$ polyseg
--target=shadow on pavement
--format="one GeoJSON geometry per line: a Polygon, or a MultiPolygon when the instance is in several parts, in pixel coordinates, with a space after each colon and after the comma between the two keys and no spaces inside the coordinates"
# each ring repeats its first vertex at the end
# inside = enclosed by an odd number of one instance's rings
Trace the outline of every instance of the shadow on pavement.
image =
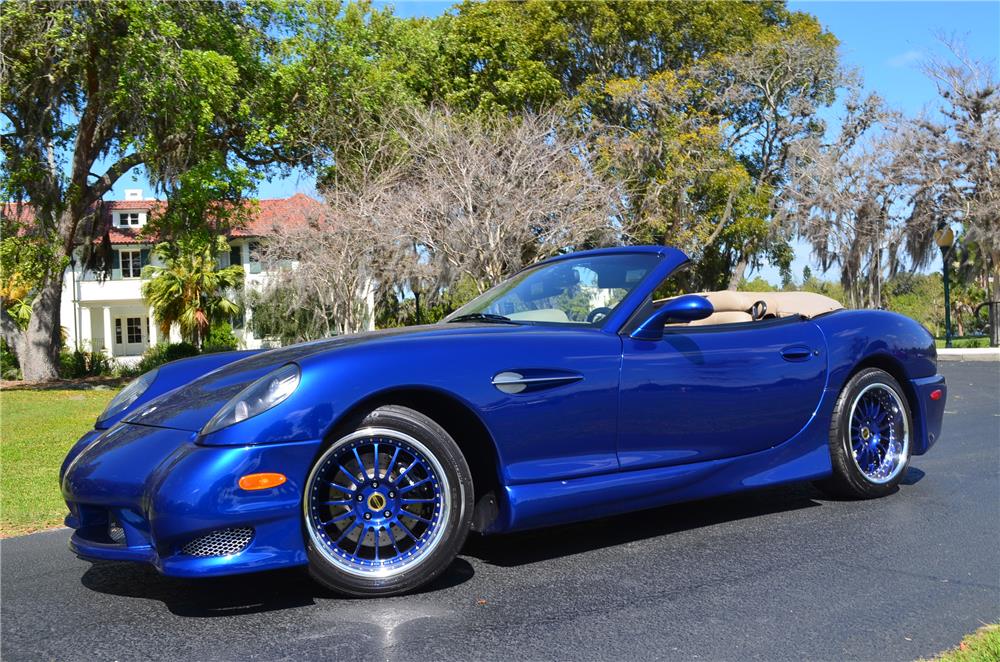
{"type": "MultiPolygon", "coordinates": [[[[212,617],[240,615],[299,608],[315,604],[315,599],[348,599],[326,590],[314,582],[302,568],[196,580],[165,577],[151,567],[139,564],[115,562],[94,562],[81,578],[81,582],[86,588],[105,594],[161,601],[174,615],[189,617],[212,617]]],[[[459,558],[437,579],[417,593],[438,591],[466,582],[475,574],[467,560],[459,558]]]]}
{"type": "Polygon", "coordinates": [[[472,536],[462,552],[493,565],[509,567],[538,562],[688,530],[734,521],[822,505],[817,499],[829,499],[809,483],[765,489],[705,500],[670,505],[661,508],[636,512],[589,522],[492,537],[472,536]]]}
{"type": "Polygon", "coordinates": [[[914,485],[926,476],[925,472],[912,466],[907,468],[906,473],[900,482],[901,485],[914,485]]]}
{"type": "MultiPolygon", "coordinates": [[[[462,552],[490,564],[511,567],[623,544],[630,542],[723,523],[823,505],[820,501],[838,501],[842,499],[823,493],[810,483],[804,482],[728,495],[705,500],[688,502],[587,522],[493,537],[471,536],[462,552]]],[[[905,486],[915,485],[926,473],[910,465],[901,482],[905,486]]]]}

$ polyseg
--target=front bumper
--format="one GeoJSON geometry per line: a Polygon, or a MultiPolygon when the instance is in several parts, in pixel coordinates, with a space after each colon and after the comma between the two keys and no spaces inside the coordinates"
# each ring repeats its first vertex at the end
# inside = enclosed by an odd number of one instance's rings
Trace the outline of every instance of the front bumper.
{"type": "Polygon", "coordinates": [[[89,559],[135,561],[151,564],[166,575],[192,577],[242,573],[307,563],[302,531],[301,496],[308,471],[320,447],[320,440],[237,447],[211,447],[194,444],[195,435],[186,431],[121,423],[110,430],[94,430],[83,437],[71,450],[61,473],[61,489],[70,511],[65,524],[75,530],[69,546],[77,555],[89,559]],[[258,491],[246,491],[237,486],[240,476],[259,472],[280,472],[288,478],[282,486],[258,491]],[[230,531],[250,529],[249,540],[232,553],[232,548],[198,545],[198,541],[230,531]],[[111,536],[111,524],[115,525],[117,535],[111,536]]]}
{"type": "Polygon", "coordinates": [[[912,455],[921,455],[927,452],[939,438],[942,432],[943,418],[947,396],[947,385],[943,375],[935,375],[930,377],[910,380],[912,390],[911,399],[911,408],[914,419],[914,431],[912,451],[912,455]],[[936,399],[931,398],[935,391],[941,391],[936,399]]]}

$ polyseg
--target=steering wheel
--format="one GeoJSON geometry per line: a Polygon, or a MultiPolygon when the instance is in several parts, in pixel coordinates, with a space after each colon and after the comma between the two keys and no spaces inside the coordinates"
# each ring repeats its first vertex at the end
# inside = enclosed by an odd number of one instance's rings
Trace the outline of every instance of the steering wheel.
{"type": "Polygon", "coordinates": [[[752,321],[758,321],[764,318],[767,311],[767,306],[766,302],[762,300],[757,300],[752,306],[750,310],[752,321]]]}
{"type": "Polygon", "coordinates": [[[613,311],[608,307],[598,307],[590,312],[586,318],[587,323],[594,323],[603,319],[613,311]]]}

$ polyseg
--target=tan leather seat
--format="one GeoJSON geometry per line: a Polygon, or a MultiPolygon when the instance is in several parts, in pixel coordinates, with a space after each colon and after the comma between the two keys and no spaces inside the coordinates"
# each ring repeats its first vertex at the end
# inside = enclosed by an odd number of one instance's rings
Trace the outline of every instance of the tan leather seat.
{"type": "Polygon", "coordinates": [[[705,325],[728,324],[752,321],[752,314],[738,311],[722,311],[720,312],[715,312],[710,316],[700,320],[696,320],[686,324],[689,326],[700,326],[705,325]]]}
{"type": "Polygon", "coordinates": [[[776,292],[760,293],[760,298],[768,305],[768,313],[773,313],[780,317],[798,314],[810,318],[832,311],[843,309],[843,305],[831,298],[820,294],[808,292],[794,291],[790,292],[776,292]]]}
{"type": "MultiPolygon", "coordinates": [[[[712,302],[714,313],[708,317],[688,324],[692,326],[698,326],[735,323],[752,321],[751,309],[759,301],[763,301],[766,306],[765,318],[778,317],[786,317],[798,315],[808,318],[843,308],[841,304],[832,298],[819,294],[807,292],[748,292],[725,290],[720,291],[697,293],[712,302]]],[[[653,302],[658,305],[669,299],[664,299],[653,302]]],[[[671,326],[684,325],[680,323],[671,326]]]]}

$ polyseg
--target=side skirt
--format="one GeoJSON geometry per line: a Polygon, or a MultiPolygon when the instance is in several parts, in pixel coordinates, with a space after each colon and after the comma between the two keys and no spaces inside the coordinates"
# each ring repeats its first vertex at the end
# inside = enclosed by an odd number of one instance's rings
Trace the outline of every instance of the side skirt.
{"type": "Polygon", "coordinates": [[[486,533],[500,533],[569,523],[662,506],[672,503],[695,500],[771,485],[822,478],[831,475],[832,469],[828,445],[829,413],[824,409],[823,414],[817,416],[795,437],[776,447],[748,455],[689,464],[668,466],[564,480],[505,486],[506,506],[486,533]]]}

